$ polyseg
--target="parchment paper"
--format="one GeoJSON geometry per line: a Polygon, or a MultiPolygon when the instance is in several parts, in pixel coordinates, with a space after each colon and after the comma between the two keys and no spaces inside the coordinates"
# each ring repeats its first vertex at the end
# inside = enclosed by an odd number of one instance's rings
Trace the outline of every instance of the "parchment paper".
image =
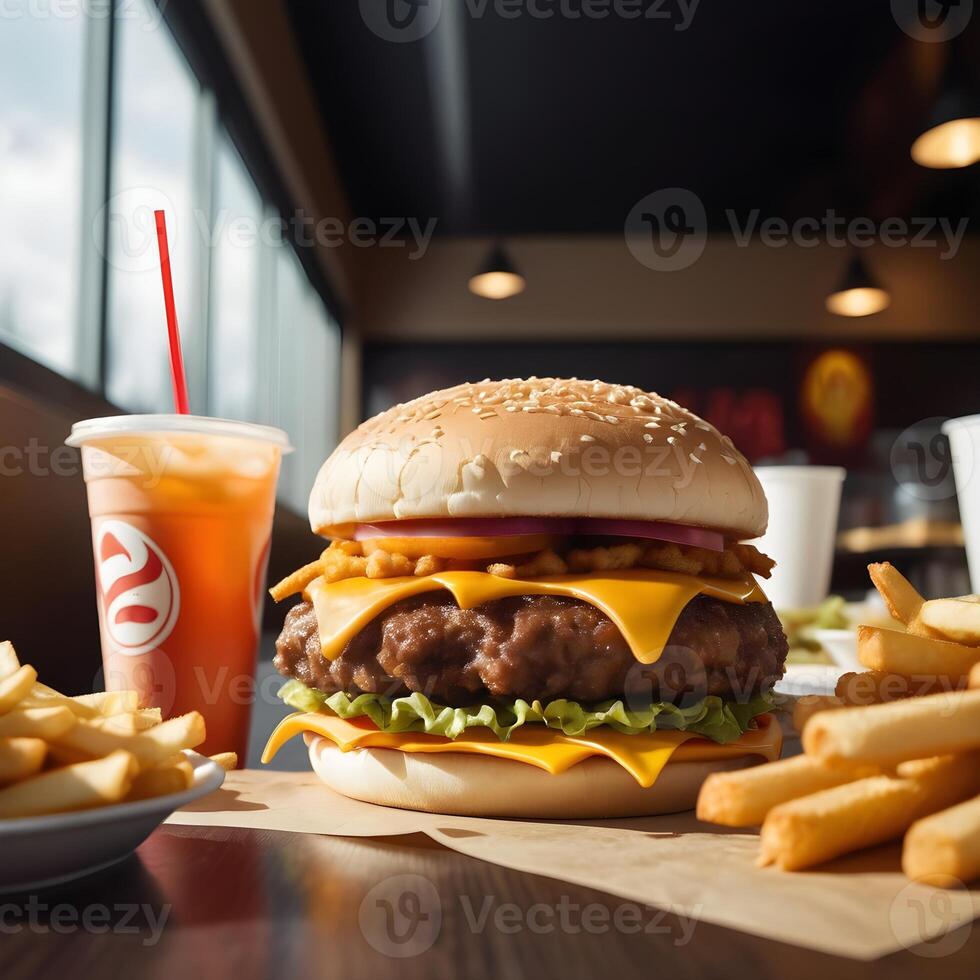
{"type": "Polygon", "coordinates": [[[342,836],[387,836],[422,832],[450,849],[496,864],[601,890],[623,899],[787,943],[845,957],[869,960],[926,942],[925,954],[935,956],[961,947],[968,930],[941,938],[980,915],[980,890],[940,891],[908,881],[899,870],[899,845],[878,849],[826,866],[815,872],[789,874],[755,867],[758,843],[755,833],[729,832],[698,822],[692,814],[626,820],[559,823],[440,816],[377,806],[343,798],[325,787],[314,774],[247,771],[229,772],[223,789],[174,813],[168,822],[178,824],[235,827],[342,836]]]}

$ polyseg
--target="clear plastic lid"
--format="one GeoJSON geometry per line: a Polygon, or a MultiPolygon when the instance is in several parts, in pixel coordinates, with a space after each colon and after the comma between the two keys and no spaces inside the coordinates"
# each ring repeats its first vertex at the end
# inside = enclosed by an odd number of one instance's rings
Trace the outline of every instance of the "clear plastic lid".
{"type": "Polygon", "coordinates": [[[72,426],[71,435],[65,440],[67,445],[77,447],[89,441],[116,435],[146,435],[171,433],[192,434],[256,440],[275,445],[285,454],[293,451],[288,435],[285,431],[274,427],[225,419],[173,414],[145,414],[112,416],[79,421],[72,426]]]}

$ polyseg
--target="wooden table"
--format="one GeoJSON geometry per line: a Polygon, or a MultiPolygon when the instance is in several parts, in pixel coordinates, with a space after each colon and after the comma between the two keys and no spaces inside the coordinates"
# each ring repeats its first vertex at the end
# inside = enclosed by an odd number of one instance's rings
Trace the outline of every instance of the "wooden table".
{"type": "Polygon", "coordinates": [[[356,980],[389,976],[505,980],[518,977],[611,980],[635,976],[671,978],[714,977],[782,980],[929,977],[976,979],[980,972],[980,924],[943,940],[955,948],[903,952],[871,964],[838,959],[624,903],[603,893],[504,869],[449,851],[420,835],[380,839],[319,837],[230,829],[167,827],[158,830],[128,861],[82,881],[26,896],[0,896],[0,979],[41,980],[82,976],[195,980],[199,977],[255,978],[324,976],[356,980]]]}

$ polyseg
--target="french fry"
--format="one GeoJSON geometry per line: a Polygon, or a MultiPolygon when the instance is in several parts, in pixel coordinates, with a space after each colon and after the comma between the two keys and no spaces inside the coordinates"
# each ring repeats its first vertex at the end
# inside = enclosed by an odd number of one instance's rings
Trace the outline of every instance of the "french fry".
{"type": "Polygon", "coordinates": [[[238,768],[238,757],[236,752],[223,752],[210,756],[211,761],[215,762],[223,768],[226,772],[234,770],[238,768]]]}
{"type": "Polygon", "coordinates": [[[980,664],[977,664],[971,671],[969,678],[969,687],[972,689],[980,689],[980,664]]]}
{"type": "Polygon", "coordinates": [[[954,887],[980,877],[980,796],[922,819],[913,824],[906,835],[903,848],[902,869],[909,878],[939,887],[954,887]]]}
{"type": "Polygon", "coordinates": [[[0,716],[0,738],[15,737],[40,738],[50,741],[54,737],[61,735],[76,724],[76,719],[70,710],[61,706],[47,708],[30,708],[14,710],[0,716]]]}
{"type": "Polygon", "coordinates": [[[760,865],[775,864],[783,871],[799,870],[826,862],[840,856],[899,837],[916,820],[956,804],[980,791],[980,756],[974,754],[966,757],[947,756],[930,760],[919,767],[915,778],[894,778],[884,775],[875,776],[828,789],[777,806],[765,817],[760,836],[760,865]]]}
{"type": "Polygon", "coordinates": [[[712,774],[705,781],[698,797],[696,815],[699,820],[734,827],[758,826],[763,822],[770,810],[786,802],[871,775],[877,771],[869,768],[825,767],[802,754],[781,761],[740,770],[712,774]]]}
{"type": "Polygon", "coordinates": [[[857,632],[858,638],[858,656],[861,664],[873,671],[899,674],[911,677],[926,675],[953,678],[965,678],[976,663],[980,662],[980,648],[966,646],[947,640],[923,637],[894,630],[859,625],[857,632]]]}
{"type": "Polygon", "coordinates": [[[106,717],[99,717],[90,721],[92,725],[104,731],[122,735],[135,735],[159,723],[151,717],[147,718],[138,712],[128,712],[106,717]]]}
{"type": "Polygon", "coordinates": [[[128,753],[120,751],[103,758],[58,769],[26,779],[0,790],[0,818],[11,818],[35,816],[50,813],[71,811],[118,802],[128,793],[136,768],[136,760],[128,753]]]}
{"type": "Polygon", "coordinates": [[[914,620],[925,600],[902,574],[890,564],[890,562],[869,564],[868,571],[873,584],[882,597],[892,618],[907,624],[914,620]]]}
{"type": "Polygon", "coordinates": [[[61,749],[88,755],[93,758],[105,756],[114,751],[123,750],[135,757],[141,770],[152,768],[184,748],[192,748],[205,740],[205,729],[203,717],[196,711],[169,720],[137,734],[119,734],[91,722],[79,721],[73,727],[53,738],[52,752],[56,753],[61,749]]]}
{"type": "Polygon", "coordinates": [[[42,739],[32,738],[0,738],[0,785],[14,782],[32,775],[39,771],[44,761],[47,749],[46,744],[42,739]]]}
{"type": "Polygon", "coordinates": [[[67,708],[79,718],[92,719],[100,717],[99,713],[96,709],[80,703],[74,699],[59,692],[37,681],[30,692],[21,703],[22,708],[40,708],[61,706],[67,708]]]}
{"type": "Polygon", "coordinates": [[[118,691],[114,692],[98,692],[90,694],[76,696],[70,699],[85,707],[94,708],[101,716],[110,716],[118,714],[137,711],[139,707],[139,696],[137,691],[118,691]]]}
{"type": "Polygon", "coordinates": [[[816,714],[821,711],[840,708],[849,706],[840,698],[835,696],[817,695],[806,695],[798,698],[793,708],[793,724],[798,733],[802,731],[808,721],[816,714]]]}
{"type": "MultiPolygon", "coordinates": [[[[38,681],[34,667],[22,666],[11,643],[0,643],[0,820],[96,807],[124,800],[134,801],[185,790],[194,783],[194,770],[184,750],[199,745],[206,736],[204,718],[196,711],[164,722],[160,707],[141,708],[136,691],[102,692],[70,697],[38,681]]],[[[238,763],[234,752],[214,757],[221,764],[230,768],[238,763]]]]}
{"type": "Polygon", "coordinates": [[[918,614],[919,621],[945,638],[969,646],[980,646],[980,596],[970,595],[959,597],[925,601],[918,614]]]}
{"type": "Polygon", "coordinates": [[[961,689],[965,687],[962,678],[938,677],[934,675],[909,676],[881,671],[845,672],[838,680],[835,691],[836,696],[850,706],[861,706],[900,700],[905,698],[961,689]]]}
{"type": "Polygon", "coordinates": [[[322,567],[321,560],[319,559],[298,569],[269,589],[269,593],[276,602],[303,591],[313,579],[322,574],[322,567]]]}
{"type": "Polygon", "coordinates": [[[138,774],[133,781],[126,800],[131,801],[156,797],[184,791],[190,786],[193,778],[193,768],[185,759],[180,764],[146,770],[138,774]]]}
{"type": "Polygon", "coordinates": [[[980,747],[980,691],[969,690],[937,694],[870,706],[857,710],[846,709],[822,712],[811,719],[801,735],[806,754],[826,764],[850,763],[886,766],[903,761],[966,751],[980,747]]]}
{"type": "Polygon", "coordinates": [[[0,680],[0,715],[4,714],[17,707],[20,703],[30,692],[37,678],[36,670],[32,666],[24,665],[11,674],[0,680]]]}
{"type": "Polygon", "coordinates": [[[2,641],[0,644],[0,679],[10,676],[20,668],[20,663],[13,645],[10,641],[2,641]]]}

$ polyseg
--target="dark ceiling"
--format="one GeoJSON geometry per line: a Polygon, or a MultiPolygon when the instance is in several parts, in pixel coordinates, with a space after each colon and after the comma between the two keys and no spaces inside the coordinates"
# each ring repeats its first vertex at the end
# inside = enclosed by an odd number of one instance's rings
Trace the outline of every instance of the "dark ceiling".
{"type": "MultiPolygon", "coordinates": [[[[886,0],[786,0],[745,3],[701,0],[686,30],[676,30],[686,0],[638,0],[641,9],[672,14],[672,19],[568,18],[560,10],[581,10],[588,0],[516,1],[522,16],[501,16],[516,0],[443,0],[437,27],[421,40],[397,44],[373,34],[359,12],[365,3],[406,5],[405,0],[288,0],[291,12],[355,213],[365,216],[438,217],[438,234],[496,234],[613,232],[640,198],[660,188],[686,187],[702,198],[711,228],[723,226],[726,210],[790,218],[823,215],[830,207],[850,216],[980,215],[980,171],[926,172],[911,161],[908,147],[927,116],[951,45],[916,42],[899,28],[886,0]],[[548,20],[530,16],[527,8],[555,10],[548,20]]],[[[961,53],[977,53],[977,17],[954,44],[961,53]]]]}

